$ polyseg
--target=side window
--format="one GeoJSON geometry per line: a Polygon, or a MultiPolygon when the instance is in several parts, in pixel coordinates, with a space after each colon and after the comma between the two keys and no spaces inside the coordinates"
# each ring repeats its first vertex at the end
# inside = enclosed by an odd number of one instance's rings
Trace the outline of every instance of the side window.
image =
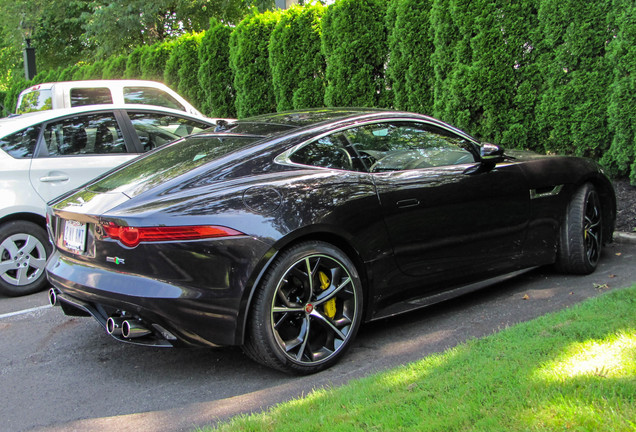
{"type": "Polygon", "coordinates": [[[179,110],[186,111],[185,107],[172,96],[164,91],[162,90],[151,87],[124,87],[123,91],[124,95],[124,102],[128,104],[140,104],[160,106],[179,110]]]}
{"type": "Polygon", "coordinates": [[[49,89],[44,89],[40,90],[36,90],[25,92],[22,95],[17,108],[17,113],[20,114],[38,111],[48,110],[52,109],[52,91],[49,89]]]}
{"type": "Polygon", "coordinates": [[[32,157],[35,150],[40,129],[40,125],[28,128],[0,139],[0,148],[14,158],[28,158],[32,157]]]}
{"type": "Polygon", "coordinates": [[[360,155],[366,159],[366,164],[371,172],[395,171],[400,170],[419,169],[471,163],[475,162],[474,155],[467,149],[470,145],[469,141],[451,132],[435,126],[421,123],[399,122],[401,123],[386,123],[367,125],[346,131],[348,140],[360,155]]]}
{"type": "Polygon", "coordinates": [[[128,112],[129,117],[138,135],[144,150],[147,151],[156,148],[185,136],[199,132],[210,127],[209,124],[175,116],[156,113],[128,112]]]}
{"type": "Polygon", "coordinates": [[[351,152],[344,146],[341,140],[344,137],[340,134],[336,134],[324,137],[301,148],[290,156],[291,161],[298,164],[328,168],[347,170],[353,170],[353,160],[351,152]]]}
{"type": "Polygon", "coordinates": [[[112,104],[113,102],[111,92],[109,88],[74,88],[70,90],[70,99],[71,107],[99,104],[112,104]]]}
{"type": "Polygon", "coordinates": [[[44,136],[49,156],[58,156],[94,154],[123,153],[127,152],[122,133],[116,120],[112,113],[99,113],[68,118],[47,124],[44,132],[44,136]]]}

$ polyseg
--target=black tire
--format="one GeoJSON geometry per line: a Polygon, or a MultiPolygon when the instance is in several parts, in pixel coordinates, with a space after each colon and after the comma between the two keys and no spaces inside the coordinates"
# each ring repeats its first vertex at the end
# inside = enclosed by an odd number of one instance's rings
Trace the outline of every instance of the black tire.
{"type": "Polygon", "coordinates": [[[13,221],[0,225],[0,292],[8,296],[17,296],[30,294],[44,289],[48,284],[45,272],[46,262],[51,253],[52,248],[45,230],[35,223],[24,221],[13,221]]]}
{"type": "Polygon", "coordinates": [[[602,246],[602,210],[598,193],[592,184],[586,183],[576,191],[568,206],[565,219],[561,228],[561,235],[556,266],[561,271],[574,274],[590,274],[596,269],[601,254],[602,246]]]}
{"type": "Polygon", "coordinates": [[[243,348],[247,355],[259,363],[285,372],[297,374],[311,374],[332,366],[348,349],[358,330],[362,317],[362,291],[361,282],[354,264],[341,250],[327,243],[316,241],[311,241],[298,244],[283,252],[271,266],[255,293],[249,317],[245,344],[243,348]]]}

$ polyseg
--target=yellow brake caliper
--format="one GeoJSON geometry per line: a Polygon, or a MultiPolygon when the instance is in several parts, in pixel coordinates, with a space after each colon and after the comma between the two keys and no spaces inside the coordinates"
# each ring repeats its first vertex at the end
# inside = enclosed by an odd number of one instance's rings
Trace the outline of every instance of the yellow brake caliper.
{"type": "MultiPolygon", "coordinates": [[[[324,311],[325,315],[331,319],[335,318],[336,310],[336,302],[335,298],[330,299],[332,300],[327,301],[324,305],[324,311]]],[[[327,289],[330,285],[330,280],[328,276],[324,272],[320,271],[319,273],[320,287],[323,291],[327,289]]]]}

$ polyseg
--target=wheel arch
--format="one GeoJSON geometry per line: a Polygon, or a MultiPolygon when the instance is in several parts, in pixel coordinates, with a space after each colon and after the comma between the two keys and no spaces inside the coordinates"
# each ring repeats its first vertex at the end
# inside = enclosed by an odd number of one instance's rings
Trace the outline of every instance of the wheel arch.
{"type": "Polygon", "coordinates": [[[8,222],[19,221],[26,221],[34,223],[40,226],[46,231],[46,219],[41,215],[35,213],[23,212],[18,213],[13,213],[6,216],[0,219],[0,225],[4,224],[8,222]]]}
{"type": "Polygon", "coordinates": [[[254,295],[267,271],[270,269],[272,264],[278,255],[285,250],[292,247],[297,244],[309,241],[319,241],[328,243],[342,250],[353,263],[357,270],[362,284],[363,300],[363,322],[367,321],[367,312],[371,309],[367,306],[370,299],[368,291],[370,277],[367,273],[366,267],[362,258],[355,247],[344,236],[329,230],[323,231],[314,231],[288,236],[275,243],[269,251],[265,254],[261,263],[256,269],[255,274],[248,282],[244,291],[237,321],[237,330],[235,338],[237,344],[242,345],[245,339],[245,333],[249,317],[249,313],[254,295]]]}

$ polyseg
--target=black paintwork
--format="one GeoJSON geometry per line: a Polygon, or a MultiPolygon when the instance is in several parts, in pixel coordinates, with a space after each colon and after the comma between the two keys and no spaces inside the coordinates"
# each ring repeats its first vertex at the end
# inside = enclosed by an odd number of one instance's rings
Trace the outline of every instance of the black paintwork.
{"type": "MultiPolygon", "coordinates": [[[[554,262],[565,211],[572,194],[585,182],[593,182],[602,197],[605,224],[603,232],[605,242],[610,241],[615,217],[615,200],[612,186],[595,163],[581,158],[549,157],[511,151],[515,158],[481,161],[479,142],[461,132],[430,117],[401,112],[351,109],[333,110],[324,109],[262,116],[225,125],[214,136],[241,134],[252,136],[248,145],[160,182],[104,188],[108,176],[136,169],[137,161],[50,203],[51,234],[57,247],[46,268],[51,282],[63,296],[81,303],[102,322],[112,313],[141,318],[147,325],[158,324],[178,338],[171,344],[225,345],[242,344],[251,298],[261,278],[279,251],[304,239],[320,239],[340,247],[355,262],[364,284],[366,321],[427,305],[506,274],[554,262]],[[466,139],[475,162],[431,168],[375,173],[300,166],[287,163],[280,158],[286,151],[334,131],[353,126],[397,119],[438,125],[466,139]],[[245,236],[184,242],[143,243],[131,250],[112,240],[104,240],[98,224],[110,221],[127,226],[214,225],[231,227],[245,236]],[[62,247],[62,220],[71,219],[89,223],[87,254],[75,254],[62,247]],[[126,264],[107,262],[106,257],[116,257],[126,264]],[[556,186],[562,187],[558,194],[548,194],[556,186]],[[540,198],[531,198],[531,190],[539,193],[540,198]]],[[[140,158],[162,156],[176,143],[140,158]]],[[[186,139],[186,144],[206,139],[210,132],[186,139]]]]}

